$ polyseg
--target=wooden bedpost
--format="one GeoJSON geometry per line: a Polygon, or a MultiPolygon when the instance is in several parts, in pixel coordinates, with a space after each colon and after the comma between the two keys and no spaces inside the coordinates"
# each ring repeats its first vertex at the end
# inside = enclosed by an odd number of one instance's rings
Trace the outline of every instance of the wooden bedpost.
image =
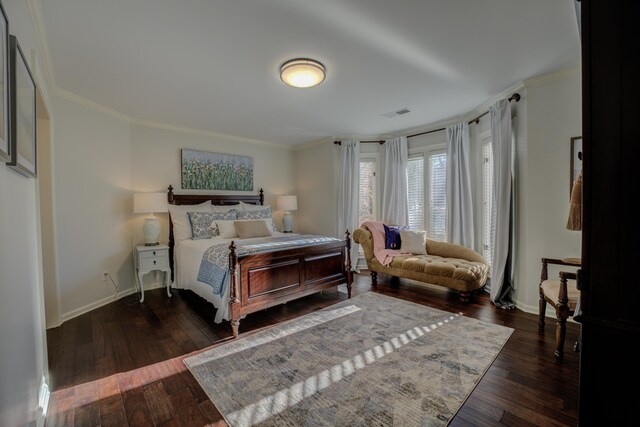
{"type": "Polygon", "coordinates": [[[172,185],[169,185],[168,190],[168,203],[170,204],[174,204],[174,196],[173,189],[172,185]]]}
{"type": "Polygon", "coordinates": [[[264,193],[262,188],[260,188],[259,193],[259,197],[260,205],[264,205],[264,193]]]}
{"type": "Polygon", "coordinates": [[[234,338],[238,338],[239,332],[240,316],[236,312],[236,305],[240,304],[239,296],[238,283],[236,275],[237,261],[236,246],[234,241],[231,241],[229,248],[230,251],[229,256],[229,270],[230,300],[231,324],[234,338]]]}
{"type": "Polygon", "coordinates": [[[351,242],[350,233],[348,229],[345,232],[346,250],[346,254],[345,267],[347,274],[347,284],[348,298],[351,298],[351,296],[353,277],[351,262],[351,242]]]}

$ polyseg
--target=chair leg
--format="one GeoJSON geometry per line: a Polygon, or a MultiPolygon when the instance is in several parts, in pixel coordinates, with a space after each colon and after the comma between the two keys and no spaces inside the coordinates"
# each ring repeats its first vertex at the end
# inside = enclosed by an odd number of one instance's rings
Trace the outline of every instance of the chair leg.
{"type": "Polygon", "coordinates": [[[459,291],[459,297],[461,302],[466,304],[467,303],[470,301],[470,295],[472,295],[468,292],[459,291]]]}
{"type": "Polygon", "coordinates": [[[372,285],[377,285],[377,279],[378,273],[374,271],[371,271],[370,273],[372,285]]]}
{"type": "Polygon", "coordinates": [[[556,337],[556,348],[554,354],[557,360],[563,360],[563,350],[566,332],[566,322],[569,314],[569,310],[567,305],[559,305],[556,311],[557,316],[556,337]]]}
{"type": "Polygon", "coordinates": [[[539,303],[539,314],[538,325],[539,331],[543,331],[545,327],[545,321],[546,307],[547,303],[541,290],[540,294],[539,303]]]}

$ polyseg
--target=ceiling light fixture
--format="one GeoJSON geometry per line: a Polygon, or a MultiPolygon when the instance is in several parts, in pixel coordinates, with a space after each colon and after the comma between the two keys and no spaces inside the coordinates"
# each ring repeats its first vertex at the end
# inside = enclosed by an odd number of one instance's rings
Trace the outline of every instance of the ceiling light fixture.
{"type": "Polygon", "coordinates": [[[306,88],[315,86],[323,82],[326,76],[326,70],[323,64],[315,60],[303,58],[298,58],[285,62],[280,68],[280,76],[283,82],[291,86],[299,88],[306,88]]]}

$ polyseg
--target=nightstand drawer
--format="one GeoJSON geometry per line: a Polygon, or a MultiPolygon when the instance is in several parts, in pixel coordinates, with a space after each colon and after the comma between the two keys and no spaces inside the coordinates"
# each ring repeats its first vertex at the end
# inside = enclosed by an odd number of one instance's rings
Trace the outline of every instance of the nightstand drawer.
{"type": "Polygon", "coordinates": [[[156,256],[157,257],[146,258],[142,258],[140,264],[140,268],[143,270],[165,267],[167,266],[167,258],[164,256],[160,257],[156,256]]]}
{"type": "Polygon", "coordinates": [[[168,253],[167,249],[159,249],[157,250],[148,250],[139,252],[140,259],[151,258],[157,258],[166,257],[168,253]]]}

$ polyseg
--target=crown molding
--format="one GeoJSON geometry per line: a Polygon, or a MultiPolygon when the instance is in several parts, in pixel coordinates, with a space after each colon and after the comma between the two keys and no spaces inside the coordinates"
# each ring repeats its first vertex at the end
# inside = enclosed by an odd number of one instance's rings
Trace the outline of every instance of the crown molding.
{"type": "Polygon", "coordinates": [[[134,120],[129,116],[90,100],[88,99],[56,86],[54,89],[54,93],[58,96],[65,99],[83,106],[93,110],[110,116],[128,123],[130,123],[134,120]]]}
{"type": "Polygon", "coordinates": [[[524,85],[529,86],[543,83],[562,79],[575,76],[581,74],[581,66],[579,65],[569,67],[565,68],[549,73],[537,76],[524,80],[524,85]]]}
{"type": "Polygon", "coordinates": [[[318,146],[329,143],[330,142],[334,140],[335,139],[330,137],[326,137],[318,140],[310,141],[310,142],[294,146],[293,145],[293,150],[296,151],[300,151],[318,146]]]}
{"type": "Polygon", "coordinates": [[[195,135],[205,136],[213,138],[224,138],[246,143],[287,150],[293,149],[293,147],[289,145],[242,137],[233,135],[198,129],[167,124],[163,123],[140,119],[133,118],[129,120],[131,124],[145,127],[190,134],[195,135]]]}

